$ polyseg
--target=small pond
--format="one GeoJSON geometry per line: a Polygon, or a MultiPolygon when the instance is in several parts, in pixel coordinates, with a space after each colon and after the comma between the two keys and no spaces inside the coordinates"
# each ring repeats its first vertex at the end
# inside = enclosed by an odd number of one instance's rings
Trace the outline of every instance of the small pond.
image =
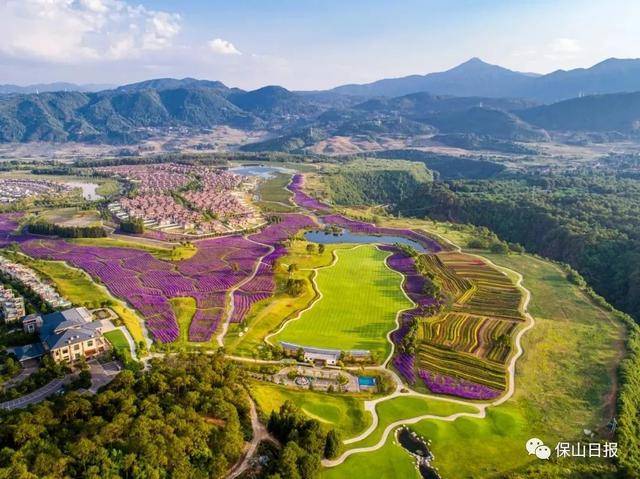
{"type": "Polygon", "coordinates": [[[259,165],[245,165],[243,166],[233,167],[228,170],[229,171],[236,174],[246,176],[255,176],[266,179],[274,176],[278,173],[282,173],[291,174],[295,172],[293,170],[282,167],[269,166],[259,165]]]}
{"type": "Polygon", "coordinates": [[[83,198],[90,201],[102,199],[102,196],[96,193],[96,189],[97,189],[99,185],[94,183],[77,182],[66,182],[65,184],[75,188],[80,188],[82,191],[83,198]]]}
{"type": "Polygon", "coordinates": [[[305,239],[311,242],[326,244],[348,243],[361,244],[387,244],[392,245],[396,243],[407,245],[420,252],[426,252],[425,248],[418,242],[400,236],[390,235],[377,235],[354,233],[344,229],[339,233],[335,234],[322,231],[313,231],[305,233],[305,239]]]}
{"type": "Polygon", "coordinates": [[[429,450],[424,440],[406,427],[401,427],[397,432],[397,439],[401,446],[416,458],[421,475],[425,479],[440,479],[440,477],[436,471],[431,467],[430,462],[433,458],[433,456],[429,450]]]}

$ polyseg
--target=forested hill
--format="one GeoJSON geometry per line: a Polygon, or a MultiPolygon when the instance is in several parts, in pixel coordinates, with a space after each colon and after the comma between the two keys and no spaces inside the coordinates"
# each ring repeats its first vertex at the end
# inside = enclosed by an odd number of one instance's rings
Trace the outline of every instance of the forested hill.
{"type": "MultiPolygon", "coordinates": [[[[252,435],[249,399],[244,371],[229,362],[220,353],[215,355],[178,355],[152,361],[152,370],[144,372],[123,371],[103,390],[96,395],[83,395],[73,391],[27,409],[0,413],[0,478],[223,478],[245,451],[245,443],[252,435]]],[[[328,430],[315,419],[308,419],[293,404],[285,403],[278,412],[274,411],[269,420],[269,431],[278,438],[283,448],[274,450],[262,477],[276,478],[317,477],[322,457],[334,457],[338,453],[340,440],[334,429],[328,430]]]]}
{"type": "Polygon", "coordinates": [[[414,196],[423,184],[431,182],[433,178],[432,173],[421,164],[404,161],[386,161],[382,160],[374,161],[361,160],[352,162],[347,166],[325,168],[320,177],[329,196],[330,201],[339,205],[364,204],[393,204],[407,200],[414,196]]]}
{"type": "Polygon", "coordinates": [[[534,177],[500,180],[460,180],[444,183],[424,184],[416,195],[399,206],[398,210],[407,215],[427,216],[486,226],[508,241],[524,245],[527,250],[570,264],[584,275],[590,285],[616,307],[632,315],[640,322],[640,182],[607,175],[587,176],[534,177]]]}

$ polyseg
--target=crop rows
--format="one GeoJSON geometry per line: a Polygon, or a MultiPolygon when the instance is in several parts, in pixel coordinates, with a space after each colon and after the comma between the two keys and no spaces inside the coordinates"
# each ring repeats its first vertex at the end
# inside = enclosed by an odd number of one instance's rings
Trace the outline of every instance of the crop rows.
{"type": "Polygon", "coordinates": [[[521,300],[521,293],[508,277],[500,271],[490,266],[482,260],[460,253],[444,253],[440,255],[444,264],[455,273],[458,277],[471,283],[473,287],[470,292],[464,295],[456,301],[455,310],[468,313],[509,319],[522,319],[522,315],[519,309],[521,300]]]}
{"type": "Polygon", "coordinates": [[[427,371],[458,378],[487,386],[497,390],[504,390],[507,384],[506,375],[506,367],[498,363],[480,358],[471,354],[454,351],[450,349],[422,342],[417,355],[419,368],[427,371]]]}
{"type": "Polygon", "coordinates": [[[149,330],[158,341],[169,342],[176,340],[179,334],[175,315],[167,299],[175,297],[191,296],[196,299],[197,309],[189,329],[189,339],[193,341],[208,341],[220,322],[224,309],[226,292],[247,278],[257,269],[255,277],[243,285],[238,301],[238,311],[234,312],[233,320],[240,322],[252,304],[271,295],[274,290],[273,267],[278,258],[286,252],[281,242],[301,229],[314,226],[313,220],[303,215],[282,215],[279,220],[248,239],[238,236],[215,238],[198,242],[198,251],[192,258],[177,262],[159,260],[146,251],[128,248],[83,246],[56,239],[44,240],[25,238],[22,244],[23,251],[33,257],[65,261],[88,272],[92,276],[104,283],[113,294],[126,300],[142,314],[149,330]]]}
{"type": "Polygon", "coordinates": [[[422,324],[421,339],[425,342],[446,347],[456,351],[472,354],[482,358],[504,364],[508,358],[511,348],[510,337],[518,322],[452,312],[427,319],[422,324]]]}

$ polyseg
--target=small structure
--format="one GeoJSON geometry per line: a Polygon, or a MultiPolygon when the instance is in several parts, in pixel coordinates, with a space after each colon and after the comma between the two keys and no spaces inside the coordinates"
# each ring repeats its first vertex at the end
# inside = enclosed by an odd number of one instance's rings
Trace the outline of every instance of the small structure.
{"type": "Polygon", "coordinates": [[[286,355],[291,356],[296,356],[301,350],[305,361],[323,365],[336,365],[343,355],[348,358],[354,361],[364,361],[370,358],[371,354],[368,350],[356,350],[342,351],[334,349],[309,347],[287,342],[281,341],[280,344],[283,348],[286,355]]]}
{"type": "Polygon", "coordinates": [[[23,330],[28,333],[37,333],[42,343],[15,348],[11,351],[22,361],[48,354],[57,362],[65,362],[72,363],[82,359],[87,359],[107,351],[110,347],[108,342],[103,335],[105,331],[113,328],[111,321],[93,321],[93,317],[87,309],[82,307],[70,309],[45,315],[32,314],[23,319],[23,330]]]}

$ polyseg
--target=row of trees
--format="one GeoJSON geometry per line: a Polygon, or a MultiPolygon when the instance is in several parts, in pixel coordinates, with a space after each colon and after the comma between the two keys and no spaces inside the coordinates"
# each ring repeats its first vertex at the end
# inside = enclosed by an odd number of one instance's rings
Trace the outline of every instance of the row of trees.
{"type": "Polygon", "coordinates": [[[94,238],[105,237],[108,235],[102,226],[63,226],[41,221],[37,221],[29,224],[28,227],[29,232],[33,234],[50,235],[68,238],[94,238]]]}

